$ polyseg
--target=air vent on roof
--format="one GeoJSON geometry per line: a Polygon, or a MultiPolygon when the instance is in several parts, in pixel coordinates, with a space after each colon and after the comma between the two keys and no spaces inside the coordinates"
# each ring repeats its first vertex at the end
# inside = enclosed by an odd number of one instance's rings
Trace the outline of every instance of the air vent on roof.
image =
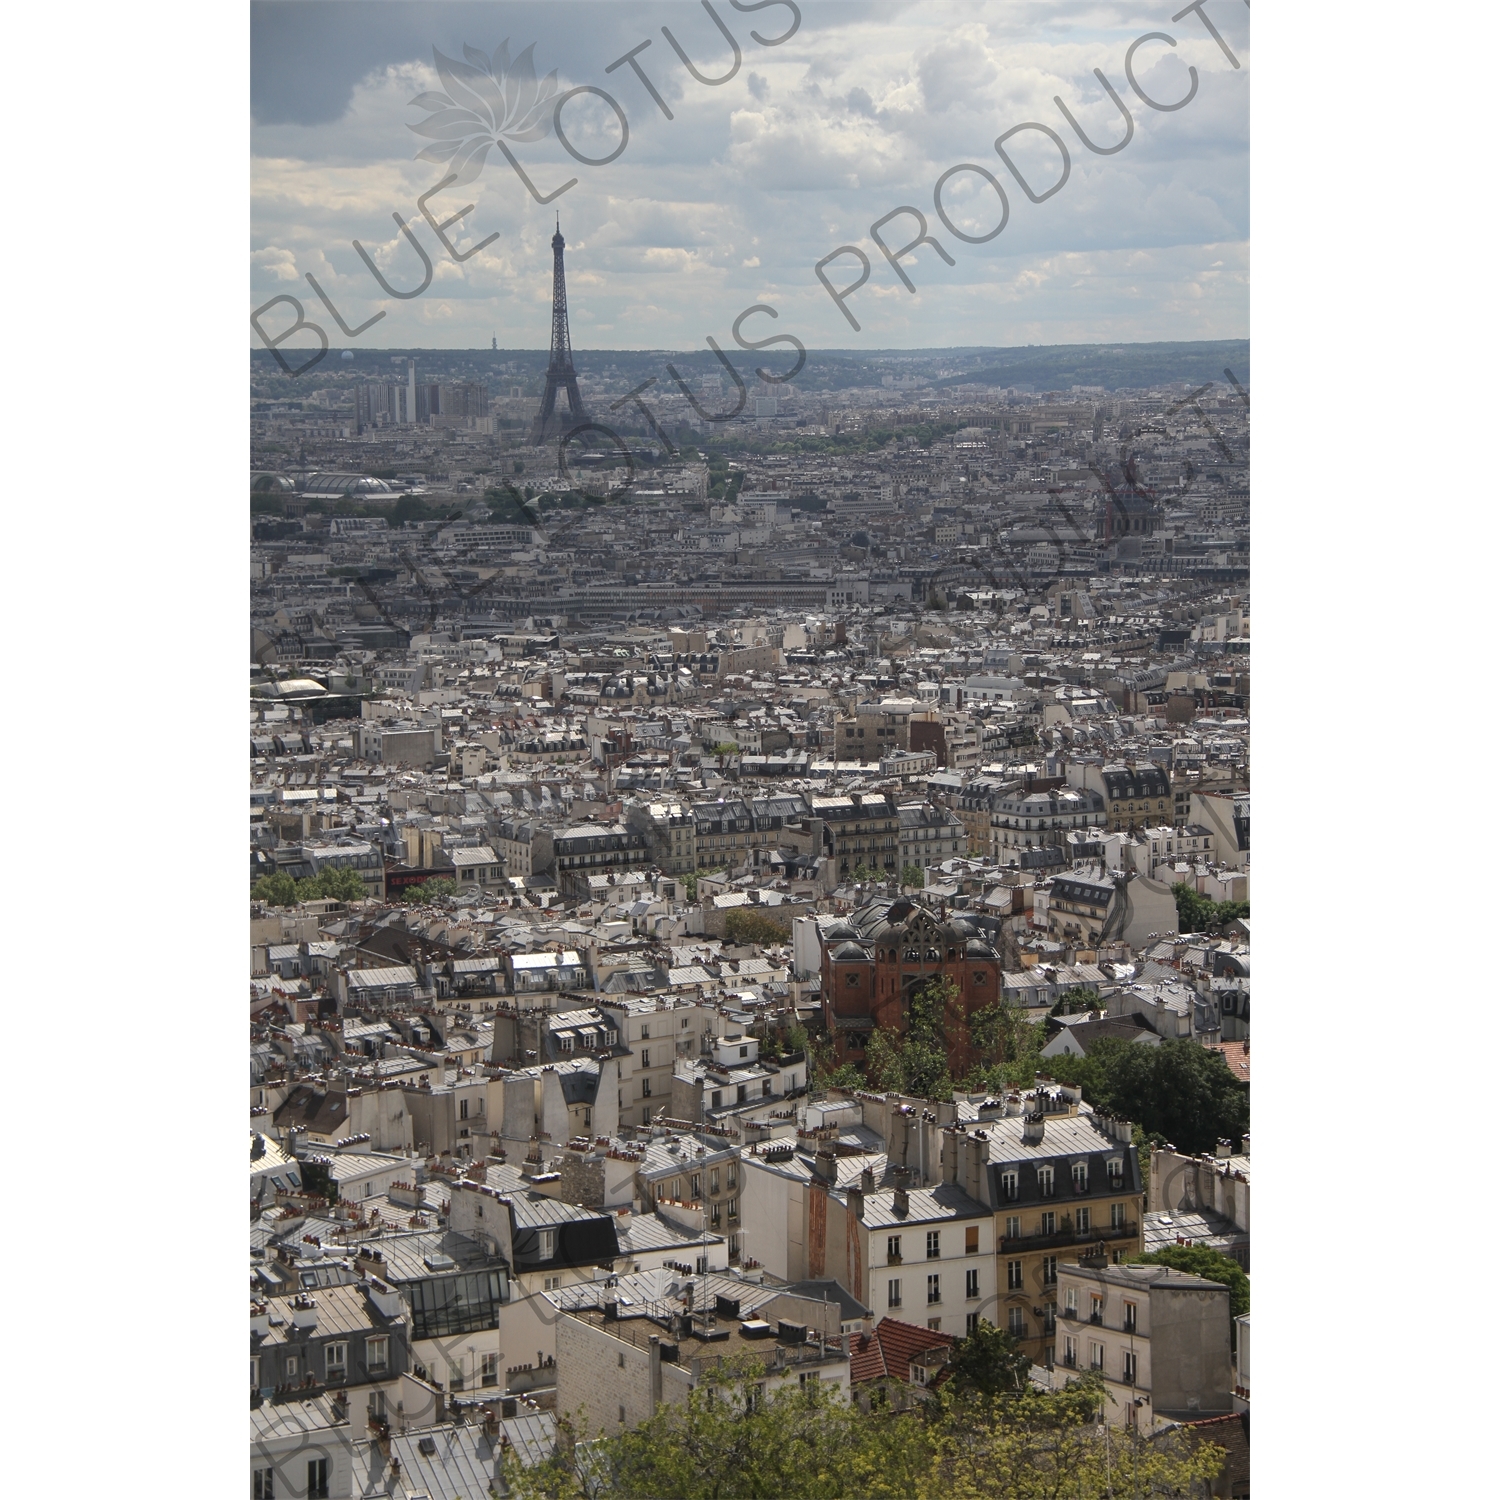
{"type": "Polygon", "coordinates": [[[438,1271],[452,1269],[458,1264],[453,1258],[440,1251],[434,1250],[424,1256],[424,1263],[430,1271],[438,1271]]]}

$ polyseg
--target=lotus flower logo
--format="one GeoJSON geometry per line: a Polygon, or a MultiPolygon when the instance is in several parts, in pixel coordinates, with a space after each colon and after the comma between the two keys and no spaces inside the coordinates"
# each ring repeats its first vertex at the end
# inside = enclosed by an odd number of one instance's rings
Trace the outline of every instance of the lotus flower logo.
{"type": "Polygon", "coordinates": [[[408,128],[436,143],[418,152],[416,159],[447,164],[447,170],[456,175],[455,186],[473,181],[480,174],[490,148],[503,139],[520,143],[541,139],[551,131],[550,115],[557,92],[557,70],[538,82],[532,56],[535,44],[529,45],[512,62],[507,38],[491,58],[477,49],[464,45],[465,63],[450,59],[434,48],[435,67],[447,93],[424,92],[410,102],[411,106],[431,111],[427,119],[408,128]]]}

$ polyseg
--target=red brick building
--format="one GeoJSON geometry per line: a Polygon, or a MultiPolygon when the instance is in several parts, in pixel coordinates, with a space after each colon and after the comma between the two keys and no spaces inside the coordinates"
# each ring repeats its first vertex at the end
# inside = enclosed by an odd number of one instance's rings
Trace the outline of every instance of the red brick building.
{"type": "MultiPolygon", "coordinates": [[[[879,1026],[904,1033],[912,995],[940,974],[949,977],[957,989],[964,1018],[1001,998],[1001,955],[973,921],[958,913],[948,918],[906,898],[870,902],[823,933],[822,994],[825,1025],[835,1045],[835,1062],[863,1063],[870,1034],[879,1026]]],[[[949,1069],[955,1078],[964,1075],[977,1059],[962,1026],[949,1039],[949,1069]]]]}

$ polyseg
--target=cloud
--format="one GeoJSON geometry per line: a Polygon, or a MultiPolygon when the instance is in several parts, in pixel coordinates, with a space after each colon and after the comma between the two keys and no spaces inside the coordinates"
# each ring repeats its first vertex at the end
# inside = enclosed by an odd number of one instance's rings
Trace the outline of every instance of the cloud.
{"type": "MultiPolygon", "coordinates": [[[[1066,326],[1088,338],[1242,336],[1247,326],[1249,24],[1230,13],[1215,18],[1245,67],[1235,72],[1199,26],[1169,24],[1124,5],[1032,0],[820,5],[804,0],[802,28],[787,45],[763,49],[748,34],[784,28],[716,4],[743,51],[741,72],[721,88],[694,81],[643,9],[617,5],[306,4],[253,7],[252,296],[261,301],[311,269],[351,323],[387,309],[365,341],[399,347],[430,336],[465,344],[470,320],[512,344],[544,345],[554,214],[562,216],[575,326],[652,347],[700,347],[707,329],[723,342],[735,314],[758,299],[777,306],[783,328],[811,343],[974,343],[976,325],[1001,342],[1020,326],[1049,342],[1066,326]],[[540,192],[575,182],[552,203],[540,206],[497,150],[474,182],[431,200],[438,220],[474,205],[447,233],[462,248],[500,236],[462,265],[448,257],[415,204],[442,170],[419,160],[412,98],[439,87],[431,49],[459,58],[465,43],[491,53],[508,37],[513,55],[534,41],[537,71],[609,91],[629,117],[630,144],[617,162],[596,169],[574,161],[554,138],[513,147],[540,192]],[[983,246],[957,241],[933,210],[933,184],[949,166],[977,163],[1001,181],[1011,213],[1003,234],[983,246]],[[1000,132],[1026,120],[1045,122],[1064,139],[1072,163],[1067,186],[1040,206],[1031,203],[992,147],[1000,132]],[[919,209],[955,267],[924,246],[902,262],[920,290],[909,295],[869,239],[869,225],[902,204],[919,209]],[[866,330],[855,336],[812,275],[813,263],[842,243],[860,244],[872,261],[871,282],[850,301],[866,330]],[[1122,58],[1134,37],[1159,26],[1178,37],[1178,48],[1142,48],[1136,77],[1159,98],[1178,98],[1190,62],[1201,80],[1193,103],[1175,114],[1148,110],[1128,88],[1122,58]],[[391,217],[400,212],[435,266],[426,295],[404,303],[385,296],[353,249],[357,238],[397,288],[414,285],[423,269],[391,217]],[[1092,73],[1098,66],[1131,112],[1135,135],[1117,156],[1090,153],[1052,101],[1059,95],[1093,142],[1118,141],[1125,122],[1092,73]],[[639,61],[675,116],[667,120],[628,65],[606,75],[606,66],[648,38],[639,61]],[[309,58],[327,73],[313,88],[309,58]]],[[[1000,204],[982,176],[962,172],[944,187],[945,210],[960,229],[981,234],[996,223],[1000,204]]],[[[730,51],[700,8],[671,8],[666,22],[701,72],[718,75],[730,51]]],[[[586,154],[601,154],[619,139],[609,106],[584,94],[568,106],[569,135],[586,154]],[[591,111],[606,127],[592,145],[584,124],[591,111]]],[[[1058,153],[1038,132],[1024,132],[1006,146],[1033,184],[1057,180],[1058,153]]],[[[916,234],[905,215],[884,232],[894,245],[916,234]]]]}

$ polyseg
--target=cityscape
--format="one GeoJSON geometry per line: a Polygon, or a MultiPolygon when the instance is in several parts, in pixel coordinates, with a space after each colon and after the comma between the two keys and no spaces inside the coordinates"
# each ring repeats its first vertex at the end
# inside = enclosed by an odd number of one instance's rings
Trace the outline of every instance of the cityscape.
{"type": "Polygon", "coordinates": [[[251,1500],[1248,1500],[1250,1472],[1250,411],[1247,14],[1223,0],[1157,11],[733,0],[669,4],[328,5],[253,4],[249,422],[251,1500]]]}
{"type": "Polygon", "coordinates": [[[673,1481],[662,1441],[680,1426],[702,1444],[715,1409],[837,1453],[843,1494],[955,1492],[944,1433],[985,1431],[1010,1495],[1041,1460],[1006,1403],[1066,1435],[1088,1493],[1114,1493],[1104,1449],[1137,1454],[1137,1494],[1249,1494],[1249,350],[1245,342],[805,353],[795,380],[721,356],[572,350],[562,222],[554,233],[550,348],[339,352],[291,385],[264,350],[251,357],[251,1408],[255,1495],[707,1493],[673,1481]],[[881,1442],[899,1442],[909,1478],[885,1489],[867,1466],[881,1442]]]}

